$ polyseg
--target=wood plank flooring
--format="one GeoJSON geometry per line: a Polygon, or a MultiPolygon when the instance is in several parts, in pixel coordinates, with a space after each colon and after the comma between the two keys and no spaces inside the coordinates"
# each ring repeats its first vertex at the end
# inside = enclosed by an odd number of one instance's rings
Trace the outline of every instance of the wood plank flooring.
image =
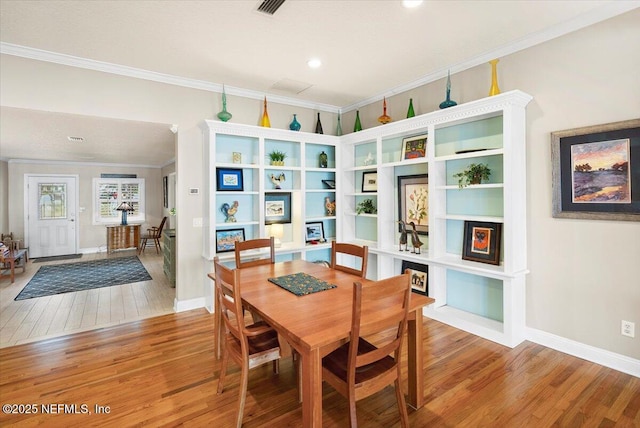
{"type": "Polygon", "coordinates": [[[37,263],[28,262],[25,273],[18,270],[13,284],[5,277],[0,282],[0,347],[4,347],[122,323],[172,313],[176,289],[171,287],[163,271],[163,254],[147,248],[139,258],[153,279],[135,283],[17,301],[13,300],[29,281],[41,266],[45,265],[69,263],[130,255],[136,255],[135,251],[121,251],[109,255],[105,253],[85,254],[79,259],[37,263]]]}
{"type": "MultiPolygon", "coordinates": [[[[220,363],[214,358],[213,335],[213,315],[201,309],[118,325],[39,342],[0,349],[0,401],[4,404],[35,405],[38,414],[0,414],[0,427],[41,425],[58,427],[137,426],[229,427],[234,425],[238,394],[239,369],[231,364],[225,391],[222,395],[215,394],[220,363]],[[58,414],[42,414],[43,410],[56,410],[58,414]]],[[[425,334],[423,343],[426,405],[418,410],[409,410],[411,427],[640,427],[640,379],[528,342],[510,349],[432,320],[424,318],[425,334]]],[[[244,419],[244,427],[300,427],[301,416],[291,359],[287,356],[280,364],[280,374],[273,375],[270,364],[251,370],[244,419]]],[[[357,403],[360,427],[399,427],[399,418],[393,389],[389,388],[357,403]]],[[[323,390],[323,419],[325,427],[348,427],[347,401],[325,383],[323,390]]]]}

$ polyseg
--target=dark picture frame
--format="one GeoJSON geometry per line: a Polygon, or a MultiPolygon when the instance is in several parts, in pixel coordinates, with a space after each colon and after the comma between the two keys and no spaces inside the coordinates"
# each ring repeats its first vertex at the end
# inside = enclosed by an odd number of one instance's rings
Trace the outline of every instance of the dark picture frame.
{"type": "Polygon", "coordinates": [[[217,191],[244,191],[243,180],[243,170],[234,168],[216,168],[216,187],[217,191]]]}
{"type": "Polygon", "coordinates": [[[235,242],[243,242],[245,239],[245,232],[244,228],[237,228],[235,229],[226,229],[216,230],[216,253],[230,252],[235,250],[235,242]]]}
{"type": "Polygon", "coordinates": [[[426,153],[428,138],[428,134],[404,138],[402,141],[402,159],[405,160],[413,159],[422,158],[426,157],[426,153]]]}
{"type": "Polygon", "coordinates": [[[376,192],[378,187],[377,184],[377,171],[366,171],[368,172],[363,172],[363,174],[361,190],[363,193],[376,192]]]}
{"type": "Polygon", "coordinates": [[[335,180],[329,179],[323,179],[322,182],[328,189],[335,189],[336,187],[335,180]]]}
{"type": "Polygon", "coordinates": [[[607,220],[640,221],[640,119],[625,121],[561,131],[551,133],[552,163],[552,184],[553,196],[552,211],[553,217],[560,218],[607,220]]]}
{"type": "Polygon", "coordinates": [[[502,230],[502,223],[471,221],[465,221],[464,226],[463,242],[462,259],[496,265],[500,265],[501,234],[502,230]]]}
{"type": "Polygon", "coordinates": [[[401,273],[405,273],[406,270],[408,270],[411,277],[411,286],[412,292],[423,295],[428,296],[428,282],[428,265],[407,261],[403,260],[401,273]]]}
{"type": "MultiPolygon", "coordinates": [[[[428,174],[421,174],[417,175],[398,176],[398,219],[404,221],[408,230],[412,230],[409,224],[412,220],[416,225],[416,229],[419,235],[428,235],[429,231],[429,227],[428,222],[429,218],[428,193],[428,174]]],[[[401,232],[401,225],[399,225],[399,232],[401,232]]]]}
{"type": "Polygon", "coordinates": [[[309,243],[310,242],[325,242],[324,230],[324,226],[323,222],[307,222],[305,226],[305,242],[309,243]]]}
{"type": "Polygon", "coordinates": [[[163,204],[164,208],[168,208],[169,207],[168,198],[168,176],[163,176],[163,204]]]}
{"type": "Polygon", "coordinates": [[[272,193],[265,193],[265,225],[278,224],[284,224],[291,223],[291,192],[274,192],[272,193]]]}

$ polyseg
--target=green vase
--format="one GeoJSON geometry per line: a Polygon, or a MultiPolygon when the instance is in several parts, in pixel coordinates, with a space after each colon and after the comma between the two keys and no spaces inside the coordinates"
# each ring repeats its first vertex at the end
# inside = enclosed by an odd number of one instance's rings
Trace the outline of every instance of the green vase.
{"type": "Polygon", "coordinates": [[[217,116],[221,121],[226,122],[232,118],[232,114],[227,111],[227,107],[226,105],[227,103],[225,89],[223,84],[222,100],[223,106],[223,110],[217,114],[217,116]]]}
{"type": "Polygon", "coordinates": [[[342,134],[341,119],[340,114],[338,114],[337,121],[336,134],[337,136],[341,136],[342,134]]]}
{"type": "Polygon", "coordinates": [[[320,118],[320,114],[318,111],[317,116],[317,121],[315,131],[315,133],[319,134],[323,134],[323,129],[320,118]]]}
{"type": "Polygon", "coordinates": [[[354,127],[354,132],[357,132],[362,130],[362,127],[359,115],[359,111],[356,111],[356,117],[354,127]]]}
{"type": "Polygon", "coordinates": [[[414,107],[413,108],[412,98],[410,98],[409,105],[406,118],[410,118],[415,116],[414,107]]]}

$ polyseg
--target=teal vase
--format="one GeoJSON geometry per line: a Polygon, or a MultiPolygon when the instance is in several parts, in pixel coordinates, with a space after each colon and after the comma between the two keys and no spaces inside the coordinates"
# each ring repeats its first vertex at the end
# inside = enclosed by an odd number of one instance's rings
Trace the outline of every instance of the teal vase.
{"type": "Polygon", "coordinates": [[[354,127],[354,132],[357,132],[362,130],[362,127],[359,115],[359,111],[356,111],[356,117],[354,127]]]}
{"type": "Polygon", "coordinates": [[[450,99],[451,82],[450,79],[450,72],[448,72],[448,75],[446,89],[446,100],[439,104],[440,109],[443,109],[455,106],[458,104],[454,101],[450,99]]]}
{"type": "Polygon", "coordinates": [[[413,108],[412,98],[410,98],[409,105],[406,118],[410,118],[415,116],[414,107],[413,108]]]}
{"type": "Polygon", "coordinates": [[[226,122],[232,118],[232,114],[227,111],[227,107],[226,105],[227,103],[225,90],[223,84],[222,100],[223,106],[223,110],[217,114],[217,116],[221,121],[226,122]]]}
{"type": "Polygon", "coordinates": [[[301,128],[301,124],[297,121],[297,117],[296,114],[293,114],[293,120],[290,124],[289,126],[290,130],[295,131],[299,131],[301,128]]]}

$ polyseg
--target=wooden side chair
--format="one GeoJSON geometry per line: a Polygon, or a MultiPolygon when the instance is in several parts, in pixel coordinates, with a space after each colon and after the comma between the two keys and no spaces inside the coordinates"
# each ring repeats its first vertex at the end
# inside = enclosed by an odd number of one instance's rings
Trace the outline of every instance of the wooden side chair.
{"type": "Polygon", "coordinates": [[[361,246],[345,243],[338,243],[332,240],[331,255],[331,261],[330,268],[339,270],[365,278],[366,277],[368,256],[368,246],[361,246]],[[338,264],[337,261],[337,257],[340,253],[356,257],[361,259],[361,265],[360,269],[338,264]]]}
{"type": "Polygon", "coordinates": [[[275,250],[274,237],[269,238],[255,239],[235,243],[235,256],[236,268],[242,268],[266,264],[271,264],[275,263],[275,250]],[[269,248],[269,258],[256,258],[254,257],[242,259],[242,254],[244,251],[257,250],[263,249],[264,248],[269,248]]]}
{"type": "Polygon", "coordinates": [[[401,354],[403,335],[406,328],[410,295],[410,275],[406,273],[401,275],[363,285],[359,282],[354,283],[351,333],[349,342],[326,356],[322,361],[323,379],[349,400],[350,426],[357,427],[356,402],[381,390],[391,383],[395,384],[396,397],[403,428],[408,428],[408,416],[405,401],[400,382],[401,376],[401,354]],[[367,341],[364,337],[394,328],[395,334],[385,333],[381,343],[376,346],[367,341]]]}
{"type": "Polygon", "coordinates": [[[153,240],[154,245],[158,254],[160,253],[161,246],[160,245],[160,240],[162,233],[163,228],[168,218],[165,216],[158,227],[152,227],[147,229],[147,233],[142,236],[140,246],[139,253],[142,254],[149,240],[153,240]]]}
{"type": "Polygon", "coordinates": [[[229,358],[233,359],[241,368],[239,397],[236,426],[241,428],[248,383],[248,373],[250,369],[272,361],[274,372],[278,374],[280,353],[277,332],[261,320],[250,325],[245,325],[241,299],[241,290],[238,278],[238,270],[228,268],[221,264],[216,256],[214,260],[216,297],[220,308],[225,329],[225,338],[223,342],[223,356],[217,389],[217,393],[222,394],[224,387],[224,382],[229,358]]]}

